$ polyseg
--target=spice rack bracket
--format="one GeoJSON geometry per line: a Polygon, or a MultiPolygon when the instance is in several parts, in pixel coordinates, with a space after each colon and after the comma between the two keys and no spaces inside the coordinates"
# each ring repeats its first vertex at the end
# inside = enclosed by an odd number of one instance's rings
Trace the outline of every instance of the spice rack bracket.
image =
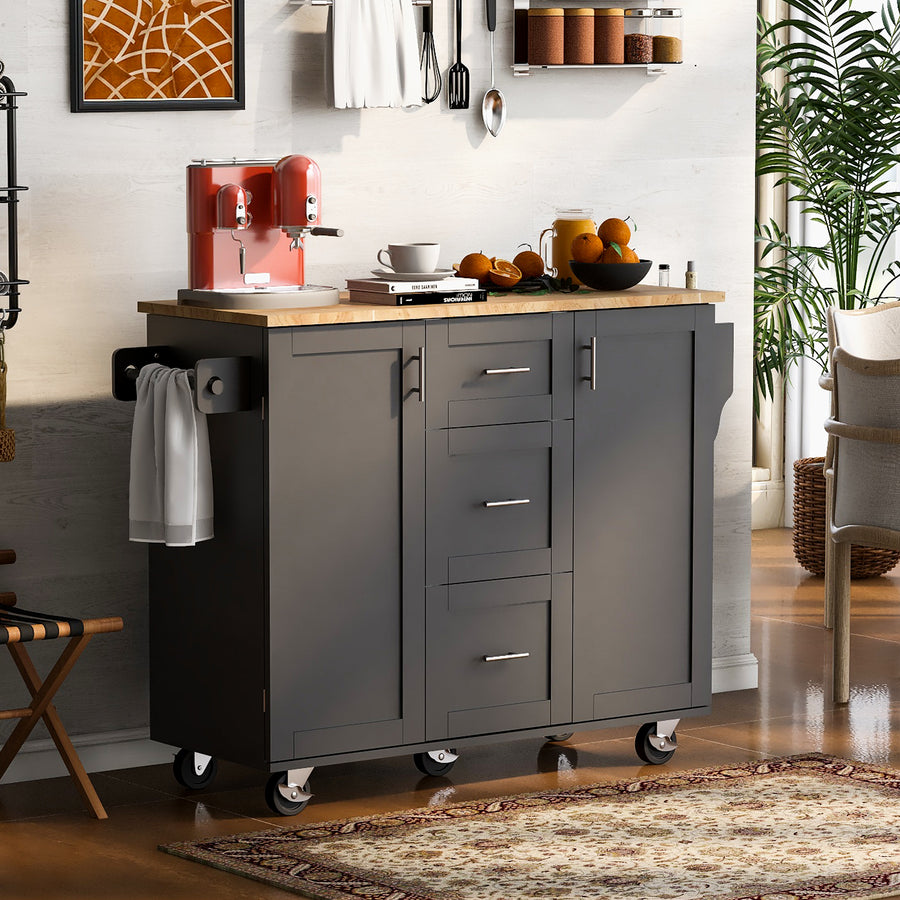
{"type": "MultiPolygon", "coordinates": [[[[541,2],[533,0],[514,0],[514,61],[512,68],[514,76],[527,76],[538,70],[578,70],[621,69],[641,70],[649,77],[656,77],[664,74],[673,63],[625,63],[603,64],[534,64],[527,62],[527,18],[529,9],[544,6],[541,2]]],[[[669,0],[628,0],[627,7],[653,9],[669,6],[669,0]]],[[[597,0],[589,5],[599,8],[606,8],[622,5],[622,0],[597,0]]],[[[552,0],[552,6],[563,7],[584,6],[584,2],[568,2],[568,0],[552,0]]]]}

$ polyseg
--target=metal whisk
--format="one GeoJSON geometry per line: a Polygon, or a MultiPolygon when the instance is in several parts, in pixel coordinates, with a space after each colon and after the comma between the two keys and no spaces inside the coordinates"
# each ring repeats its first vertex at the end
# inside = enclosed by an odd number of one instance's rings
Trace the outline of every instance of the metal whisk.
{"type": "Polygon", "coordinates": [[[442,77],[436,51],[433,33],[433,10],[432,5],[424,5],[423,10],[423,41],[420,62],[420,67],[424,74],[424,92],[422,100],[426,103],[431,103],[439,97],[442,89],[442,77]]]}

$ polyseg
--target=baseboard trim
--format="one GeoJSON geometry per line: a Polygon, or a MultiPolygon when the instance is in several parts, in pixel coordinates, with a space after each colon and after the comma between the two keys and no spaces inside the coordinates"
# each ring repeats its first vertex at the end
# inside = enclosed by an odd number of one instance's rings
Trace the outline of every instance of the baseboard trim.
{"type": "MultiPolygon", "coordinates": [[[[176,749],[149,739],[149,729],[143,728],[93,734],[70,736],[83,765],[89,773],[137,767],[171,762],[176,749]]],[[[27,742],[16,756],[2,780],[4,784],[65,776],[67,771],[52,741],[48,738],[27,742]]]]}
{"type": "Polygon", "coordinates": [[[735,656],[714,658],[712,662],[712,693],[720,693],[739,690],[754,689],[758,687],[758,661],[754,654],[750,653],[735,656]]]}

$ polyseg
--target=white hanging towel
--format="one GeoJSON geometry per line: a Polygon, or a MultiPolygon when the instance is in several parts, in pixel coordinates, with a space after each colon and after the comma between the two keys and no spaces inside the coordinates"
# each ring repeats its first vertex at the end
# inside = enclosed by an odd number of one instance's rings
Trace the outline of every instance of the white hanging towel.
{"type": "Polygon", "coordinates": [[[169,546],[190,546],[213,537],[213,489],[206,416],[196,409],[192,385],[193,370],[176,369],[153,363],[141,367],[136,386],[137,398],[132,433],[129,500],[130,541],[163,543],[169,546]]]}
{"type": "Polygon", "coordinates": [[[329,80],[335,108],[392,107],[418,106],[422,104],[417,37],[412,0],[333,0],[328,22],[330,62],[326,59],[326,73],[331,76],[329,80]]]}

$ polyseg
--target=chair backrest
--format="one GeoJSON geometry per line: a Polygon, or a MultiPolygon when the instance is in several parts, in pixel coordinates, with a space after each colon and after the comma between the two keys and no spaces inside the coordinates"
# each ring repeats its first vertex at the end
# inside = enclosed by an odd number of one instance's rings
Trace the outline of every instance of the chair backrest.
{"type": "Polygon", "coordinates": [[[826,424],[826,429],[836,445],[833,459],[834,493],[831,528],[833,539],[891,549],[900,549],[900,357],[900,334],[893,359],[865,359],[849,353],[839,344],[832,353],[833,397],[833,417],[826,424]]]}
{"type": "Polygon", "coordinates": [[[827,316],[830,353],[838,345],[852,355],[863,358],[877,360],[900,358],[900,300],[856,310],[845,310],[829,307],[827,316]]]}

